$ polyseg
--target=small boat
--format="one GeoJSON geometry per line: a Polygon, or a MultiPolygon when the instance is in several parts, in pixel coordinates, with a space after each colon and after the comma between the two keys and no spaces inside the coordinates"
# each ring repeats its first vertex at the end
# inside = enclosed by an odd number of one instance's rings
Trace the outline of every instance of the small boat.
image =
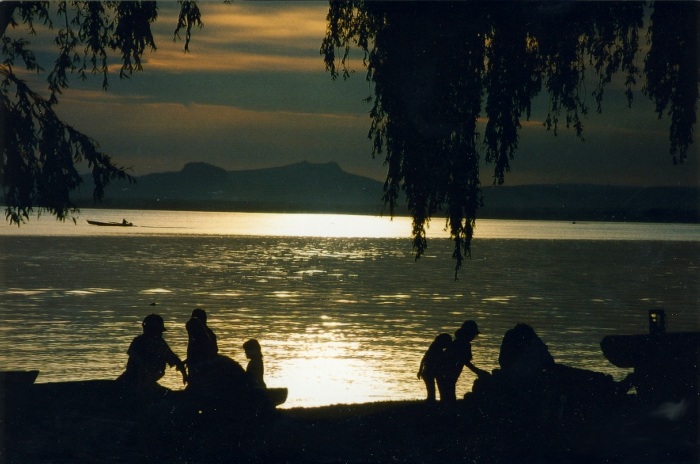
{"type": "Polygon", "coordinates": [[[133,223],[129,222],[124,219],[122,222],[101,222],[99,221],[87,220],[88,224],[92,225],[101,226],[115,226],[128,227],[133,226],[133,223]]]}

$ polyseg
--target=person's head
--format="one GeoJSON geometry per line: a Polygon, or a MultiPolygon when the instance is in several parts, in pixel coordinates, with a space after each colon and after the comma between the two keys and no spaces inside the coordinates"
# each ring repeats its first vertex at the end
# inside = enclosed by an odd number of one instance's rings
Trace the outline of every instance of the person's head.
{"type": "Polygon", "coordinates": [[[164,325],[162,317],[156,314],[151,314],[146,316],[142,322],[143,333],[149,335],[162,335],[163,332],[167,330],[164,325]]]}
{"type": "Polygon", "coordinates": [[[255,339],[250,339],[243,344],[243,348],[247,357],[250,358],[257,356],[262,356],[260,343],[255,339]]]}
{"type": "Polygon", "coordinates": [[[452,337],[446,333],[442,333],[435,337],[431,347],[437,350],[443,350],[449,347],[452,342],[452,337]]]}
{"type": "Polygon", "coordinates": [[[478,327],[475,321],[471,320],[466,320],[462,325],[460,329],[456,332],[461,336],[471,340],[480,334],[478,327]]]}
{"type": "Polygon", "coordinates": [[[191,317],[196,318],[200,320],[206,324],[207,318],[206,312],[202,308],[197,308],[192,311],[191,317]]]}

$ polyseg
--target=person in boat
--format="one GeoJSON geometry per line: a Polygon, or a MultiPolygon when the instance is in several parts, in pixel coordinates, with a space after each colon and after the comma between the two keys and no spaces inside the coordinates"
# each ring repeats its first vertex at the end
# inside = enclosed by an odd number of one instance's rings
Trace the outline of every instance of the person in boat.
{"type": "Polygon", "coordinates": [[[456,401],[456,384],[465,366],[479,377],[490,375],[487,371],[477,368],[472,362],[472,358],[471,343],[480,333],[476,322],[472,320],[467,320],[462,325],[455,333],[455,339],[445,351],[445,362],[444,369],[438,374],[437,379],[438,387],[440,391],[442,401],[456,401]]]}
{"type": "Polygon", "coordinates": [[[214,332],[207,324],[207,314],[202,308],[197,308],[192,311],[191,317],[186,324],[186,328],[188,335],[187,358],[186,362],[190,378],[196,382],[201,375],[217,360],[218,354],[218,347],[217,338],[214,332]]]}
{"type": "Polygon", "coordinates": [[[117,380],[129,388],[146,394],[153,393],[167,393],[167,389],[157,383],[165,374],[166,366],[175,367],[182,375],[183,384],[187,383],[188,379],[184,363],[180,359],[171,349],[162,336],[166,330],[162,317],[156,314],[150,314],[144,318],[142,325],[143,333],[133,339],[127,351],[128,359],[125,372],[121,374],[117,380]]]}
{"type": "MultiPolygon", "coordinates": [[[[445,368],[446,355],[445,357],[446,350],[453,342],[452,337],[446,333],[440,333],[433,341],[421,360],[416,378],[424,380],[427,392],[427,401],[436,401],[436,381],[438,376],[445,368]]],[[[441,400],[444,392],[440,391],[441,400]]]]}
{"type": "Polygon", "coordinates": [[[267,388],[263,378],[264,376],[264,368],[263,357],[260,344],[256,339],[250,339],[243,344],[243,348],[246,356],[249,361],[246,368],[246,373],[253,387],[258,388],[267,388]]]}

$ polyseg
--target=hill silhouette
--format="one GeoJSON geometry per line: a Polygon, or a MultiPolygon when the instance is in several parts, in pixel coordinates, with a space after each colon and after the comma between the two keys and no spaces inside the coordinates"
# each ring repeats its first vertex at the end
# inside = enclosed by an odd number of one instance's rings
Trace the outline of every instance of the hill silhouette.
{"type": "MultiPolygon", "coordinates": [[[[149,174],[137,177],[135,185],[124,181],[114,182],[107,187],[105,201],[96,204],[91,198],[92,182],[90,175],[84,176],[84,184],[75,199],[79,207],[84,207],[262,212],[304,212],[366,214],[377,215],[383,212],[383,182],[345,172],[334,162],[321,164],[304,162],[273,168],[231,171],[203,162],[190,162],[179,171],[149,174]]],[[[479,218],[626,221],[669,222],[699,222],[700,189],[684,187],[645,187],[559,184],[555,185],[490,186],[483,187],[484,205],[479,212],[479,218]]],[[[406,208],[398,208],[397,215],[408,215],[406,208]]]]}
{"type": "MultiPolygon", "coordinates": [[[[138,177],[135,185],[124,181],[115,182],[108,187],[105,200],[98,206],[107,207],[150,209],[299,212],[324,212],[380,214],[382,210],[382,182],[344,172],[336,162],[318,164],[303,162],[280,167],[251,170],[229,171],[203,162],[192,162],[186,164],[181,171],[148,174],[138,177]]],[[[81,192],[90,192],[92,188],[91,176],[86,176],[81,192]]],[[[95,205],[83,193],[80,206],[86,207],[95,205]]]]}

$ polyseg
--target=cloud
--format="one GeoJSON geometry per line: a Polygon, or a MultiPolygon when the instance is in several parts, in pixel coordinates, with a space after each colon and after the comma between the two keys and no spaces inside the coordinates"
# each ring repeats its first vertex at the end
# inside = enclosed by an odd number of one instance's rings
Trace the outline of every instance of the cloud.
{"type": "Polygon", "coordinates": [[[192,72],[196,73],[205,72],[254,72],[261,71],[266,72],[289,73],[323,72],[325,68],[322,60],[317,56],[298,57],[275,54],[253,53],[247,53],[234,50],[210,50],[205,53],[185,53],[181,50],[159,49],[158,51],[148,54],[144,60],[144,68],[156,71],[176,73],[192,72]]]}
{"type": "Polygon", "coordinates": [[[226,40],[232,40],[243,43],[248,42],[259,43],[284,41],[292,43],[296,41],[303,46],[307,44],[309,39],[321,39],[325,33],[326,27],[325,16],[328,10],[327,5],[322,3],[291,4],[287,3],[284,8],[270,7],[263,4],[247,4],[231,5],[231,9],[225,5],[220,5],[213,9],[211,17],[204,16],[204,24],[219,29],[219,36],[226,40]]]}
{"type": "MultiPolygon", "coordinates": [[[[66,119],[74,119],[86,122],[92,119],[108,120],[111,114],[127,114],[132,116],[112,123],[125,130],[153,132],[178,130],[202,132],[214,131],[234,127],[262,126],[275,127],[281,130],[293,128],[297,130],[301,120],[316,127],[322,127],[327,125],[367,123],[366,117],[359,115],[353,115],[293,112],[289,111],[257,111],[219,105],[163,103],[143,103],[134,105],[123,102],[101,100],[92,105],[79,98],[64,98],[62,104],[66,119]]],[[[94,95],[90,92],[80,92],[80,97],[94,95]]]]}
{"type": "MultiPolygon", "coordinates": [[[[158,19],[151,25],[157,50],[146,50],[141,59],[145,69],[176,73],[217,71],[226,72],[263,71],[285,73],[293,73],[324,70],[324,64],[319,52],[321,42],[325,34],[327,5],[322,3],[285,4],[282,9],[277,3],[223,5],[205,2],[200,3],[204,28],[193,28],[189,54],[184,52],[184,31],[180,31],[180,39],[174,41],[174,31],[177,24],[179,6],[173,2],[160,2],[158,19]]],[[[59,49],[54,42],[57,30],[37,26],[37,35],[30,37],[24,27],[7,30],[10,36],[27,38],[45,69],[50,70],[59,49]]],[[[118,53],[112,52],[109,59],[110,75],[113,76],[119,72],[120,60],[118,53]]]]}
{"type": "Polygon", "coordinates": [[[181,39],[173,43],[173,33],[177,20],[177,8],[168,4],[154,28],[158,51],[147,54],[144,61],[149,67],[171,72],[196,72],[207,71],[234,72],[250,71],[295,72],[324,71],[324,65],[319,53],[320,45],[325,33],[325,14],[327,6],[320,4],[285,4],[285,9],[264,4],[214,5],[205,3],[201,5],[203,28],[193,28],[190,53],[184,54],[184,33],[180,33],[181,39]]]}

